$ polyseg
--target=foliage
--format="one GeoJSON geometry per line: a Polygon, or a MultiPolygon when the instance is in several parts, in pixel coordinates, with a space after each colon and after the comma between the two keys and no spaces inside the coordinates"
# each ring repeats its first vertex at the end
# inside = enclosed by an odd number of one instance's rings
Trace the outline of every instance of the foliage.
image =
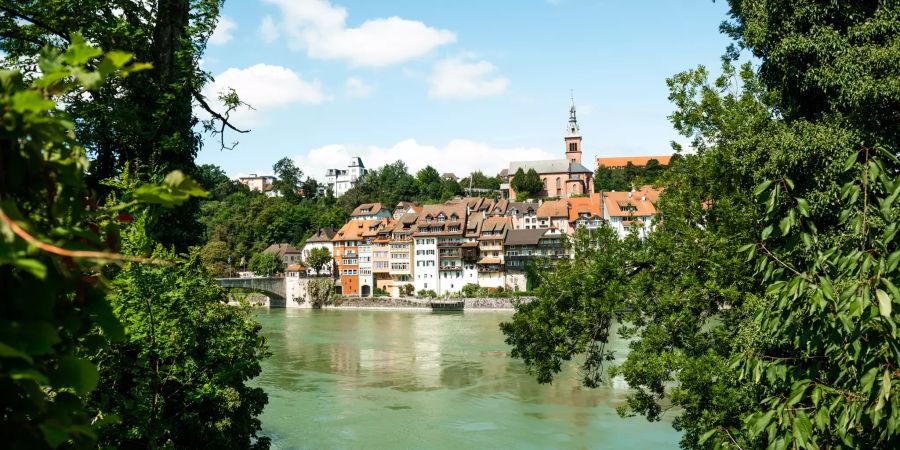
{"type": "Polygon", "coordinates": [[[348,214],[359,204],[379,202],[391,209],[401,201],[408,201],[420,204],[425,203],[441,203],[454,197],[463,195],[463,187],[468,187],[468,184],[463,184],[450,177],[442,177],[435,168],[428,166],[422,169],[414,176],[409,173],[406,165],[401,160],[370,171],[351,189],[339,199],[339,203],[348,214]]]}
{"type": "MultiPolygon", "coordinates": [[[[100,368],[100,384],[106,387],[96,391],[93,398],[99,409],[116,415],[121,421],[101,429],[100,441],[103,445],[120,448],[148,447],[199,448],[268,448],[268,440],[256,438],[261,426],[258,417],[268,399],[262,389],[247,386],[246,381],[260,374],[260,359],[266,355],[265,340],[259,335],[260,325],[251,319],[248,309],[228,305],[225,290],[217,285],[203,266],[196,251],[184,260],[158,246],[152,256],[172,262],[164,267],[129,263],[116,277],[110,301],[125,327],[127,339],[98,354],[93,358],[100,368]]],[[[140,242],[143,229],[135,225],[130,240],[140,242]]]]}
{"type": "Polygon", "coordinates": [[[313,308],[321,308],[322,306],[330,304],[334,300],[335,284],[331,278],[326,278],[318,278],[310,279],[307,284],[307,291],[313,308]]]}
{"type": "Polygon", "coordinates": [[[429,289],[421,289],[417,292],[417,296],[423,298],[437,298],[438,294],[433,290],[429,289]]]}
{"type": "Polygon", "coordinates": [[[378,297],[385,297],[389,296],[389,293],[383,289],[379,288],[376,287],[373,291],[373,296],[378,297]]]}
{"type": "Polygon", "coordinates": [[[309,267],[313,269],[316,275],[322,274],[323,270],[330,266],[332,261],[332,256],[328,248],[322,247],[317,247],[310,250],[305,262],[309,267]]]}
{"type": "Polygon", "coordinates": [[[474,171],[468,176],[460,179],[458,184],[464,189],[472,188],[476,189],[499,190],[500,186],[500,177],[498,176],[489,177],[485,175],[480,171],[474,171]]]}
{"type": "Polygon", "coordinates": [[[585,385],[595,387],[600,383],[602,376],[602,363],[611,360],[611,354],[605,348],[614,314],[621,305],[621,289],[627,284],[631,270],[629,259],[636,238],[620,241],[612,228],[605,226],[589,234],[581,228],[568,246],[575,258],[559,260],[554,270],[547,272],[534,301],[519,305],[511,321],[502,323],[501,328],[512,348],[511,356],[523,359],[528,369],[542,383],[548,383],[562,369],[562,364],[580,354],[587,355],[581,365],[585,385]]]}
{"type": "Polygon", "coordinates": [[[201,260],[207,269],[215,276],[228,276],[232,274],[229,258],[231,257],[225,242],[213,240],[209,242],[200,249],[199,254],[201,260]]]}
{"type": "Polygon", "coordinates": [[[401,287],[400,292],[401,296],[412,296],[414,292],[414,288],[412,284],[406,284],[401,287]]]}
{"type": "Polygon", "coordinates": [[[100,206],[89,195],[84,176],[88,164],[84,149],[73,137],[74,120],[56,107],[61,96],[87,88],[94,92],[104,84],[147,67],[141,64],[130,64],[133,55],[122,52],[103,52],[86,44],[80,34],[65,38],[72,43],[64,53],[47,47],[36,61],[42,73],[26,84],[18,71],[0,70],[0,108],[3,126],[0,132],[0,284],[4,289],[4,301],[0,303],[0,417],[0,432],[7,446],[19,448],[55,448],[65,444],[75,447],[93,447],[98,427],[116,418],[86,404],[85,397],[98,386],[98,370],[83,354],[101,351],[112,341],[123,339],[123,329],[106,298],[110,263],[130,259],[114,252],[120,248],[120,226],[133,220],[131,212],[143,203],[178,203],[199,192],[179,173],[169,175],[182,181],[158,186],[142,186],[140,198],[126,198],[100,206]]]}
{"type": "Polygon", "coordinates": [[[290,201],[295,200],[298,196],[298,191],[301,187],[303,172],[299,168],[294,165],[293,161],[289,158],[285,157],[276,162],[273,166],[273,170],[277,178],[273,185],[273,190],[277,191],[282,196],[290,201]]]}
{"type": "MultiPolygon", "coordinates": [[[[627,191],[645,185],[657,185],[668,166],[662,165],[657,159],[650,159],[645,166],[635,166],[632,162],[628,162],[625,168],[620,169],[616,168],[611,168],[601,165],[595,170],[594,179],[595,191],[627,191]]],[[[682,157],[677,152],[673,157],[670,164],[674,164],[682,157]]]]}
{"type": "Polygon", "coordinates": [[[460,292],[463,297],[472,298],[479,297],[482,290],[482,287],[477,284],[473,283],[466,283],[462,288],[460,292]]]}
{"type": "Polygon", "coordinates": [[[258,276],[271,276],[284,271],[284,263],[279,259],[277,254],[263,252],[254,254],[250,259],[247,265],[248,269],[258,276]]]}

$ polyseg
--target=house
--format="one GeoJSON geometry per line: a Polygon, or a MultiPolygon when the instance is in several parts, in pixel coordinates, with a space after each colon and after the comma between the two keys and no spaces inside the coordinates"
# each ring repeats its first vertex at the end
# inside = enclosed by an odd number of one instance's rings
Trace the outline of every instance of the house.
{"type": "Polygon", "coordinates": [[[355,187],[358,182],[368,171],[359,157],[353,157],[348,165],[346,169],[329,169],[326,171],[325,184],[326,188],[331,190],[334,196],[339,197],[343,195],[352,188],[355,187]]]}
{"type": "Polygon", "coordinates": [[[557,229],[513,229],[507,233],[504,244],[506,271],[506,285],[513,290],[531,290],[534,286],[529,286],[525,271],[529,265],[566,257],[562,241],[562,233],[557,229]]]}
{"type": "Polygon", "coordinates": [[[577,122],[574,102],[570,110],[570,116],[566,134],[564,138],[565,148],[565,159],[529,161],[515,161],[510,163],[508,171],[509,177],[509,184],[508,197],[513,199],[517,196],[513,187],[515,175],[519,169],[526,173],[531,169],[535,169],[542,181],[543,187],[537,196],[546,197],[566,198],[578,195],[592,194],[594,190],[593,181],[593,171],[582,165],[582,139],[577,122]]]}
{"type": "Polygon", "coordinates": [[[480,258],[477,264],[478,272],[478,282],[479,286],[496,288],[505,287],[505,258],[503,244],[507,234],[512,227],[512,219],[508,217],[488,217],[483,222],[481,226],[478,240],[480,258]]]}
{"type": "Polygon", "coordinates": [[[567,199],[569,207],[569,222],[570,230],[575,230],[581,228],[592,230],[599,228],[604,222],[603,215],[602,196],[599,192],[586,197],[580,197],[567,199]]]}
{"type": "Polygon", "coordinates": [[[440,295],[459,291],[462,286],[462,278],[463,270],[461,248],[464,238],[464,228],[468,215],[465,206],[461,204],[441,204],[439,205],[425,205],[422,212],[419,216],[413,233],[414,267],[415,278],[414,282],[415,290],[433,290],[440,295]]]}
{"type": "MultiPolygon", "coordinates": [[[[306,240],[301,248],[302,260],[308,262],[310,253],[314,248],[324,248],[328,250],[329,254],[333,254],[333,246],[332,239],[335,235],[337,231],[332,228],[321,228],[312,236],[306,240]]],[[[313,268],[308,266],[308,276],[327,276],[332,274],[333,265],[333,261],[317,271],[313,268]]]]}
{"type": "Polygon", "coordinates": [[[278,244],[273,244],[266,248],[262,253],[269,254],[274,254],[286,266],[293,264],[300,264],[302,260],[302,255],[301,251],[286,243],[280,243],[278,244]]]}
{"type": "Polygon", "coordinates": [[[558,229],[562,232],[568,234],[570,230],[569,223],[569,209],[567,200],[552,200],[548,201],[544,201],[538,208],[536,212],[537,224],[537,228],[554,228],[558,229]]]}
{"type": "Polygon", "coordinates": [[[392,212],[384,208],[381,203],[365,203],[356,207],[350,215],[350,220],[365,220],[384,219],[392,217],[392,212]]]}
{"type": "Polygon", "coordinates": [[[395,220],[399,220],[403,216],[406,214],[414,214],[422,210],[413,203],[405,201],[400,201],[395,207],[393,211],[392,216],[395,220]]]}
{"type": "Polygon", "coordinates": [[[247,186],[252,191],[262,192],[271,197],[277,195],[273,188],[273,183],[277,178],[273,176],[259,176],[256,174],[251,174],[246,177],[239,177],[237,181],[247,186]]]}
{"type": "Polygon", "coordinates": [[[334,260],[338,278],[336,290],[338,294],[347,296],[360,294],[359,266],[359,249],[363,241],[363,235],[376,220],[350,220],[339,230],[332,239],[334,260]]]}
{"type": "Polygon", "coordinates": [[[390,259],[391,295],[396,296],[401,296],[401,290],[407,285],[413,285],[413,261],[412,252],[413,244],[412,235],[419,215],[415,213],[407,213],[392,222],[390,229],[390,238],[389,247],[390,259]]]}
{"type": "Polygon", "coordinates": [[[639,238],[646,238],[652,227],[652,221],[657,212],[655,204],[660,192],[649,187],[644,187],[640,191],[636,190],[625,192],[603,192],[603,219],[609,223],[617,232],[620,238],[624,238],[635,232],[639,238]]]}
{"type": "Polygon", "coordinates": [[[505,215],[512,218],[512,229],[534,229],[538,228],[537,216],[538,204],[530,202],[510,202],[505,215]]]}
{"type": "Polygon", "coordinates": [[[386,293],[390,293],[393,287],[392,278],[390,271],[390,243],[395,222],[393,219],[382,219],[378,224],[372,244],[372,263],[373,287],[386,293]]]}

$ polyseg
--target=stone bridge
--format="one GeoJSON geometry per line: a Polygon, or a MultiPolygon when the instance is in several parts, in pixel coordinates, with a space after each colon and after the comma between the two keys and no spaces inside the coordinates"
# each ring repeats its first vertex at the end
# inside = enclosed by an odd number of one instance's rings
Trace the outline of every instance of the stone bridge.
{"type": "Polygon", "coordinates": [[[279,306],[283,307],[286,301],[286,287],[285,278],[279,277],[250,277],[246,278],[216,278],[217,284],[228,289],[238,289],[260,293],[270,297],[270,306],[279,306]]]}

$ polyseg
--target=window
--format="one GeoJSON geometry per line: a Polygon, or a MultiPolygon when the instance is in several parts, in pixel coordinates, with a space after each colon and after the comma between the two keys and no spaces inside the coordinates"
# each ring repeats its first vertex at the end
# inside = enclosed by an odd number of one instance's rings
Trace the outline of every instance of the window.
{"type": "Polygon", "coordinates": [[[544,190],[546,191],[547,189],[547,181],[546,179],[542,179],[543,189],[544,190]]]}
{"type": "Polygon", "coordinates": [[[572,142],[572,143],[569,144],[569,151],[572,152],[577,152],[577,143],[572,142]]]}
{"type": "Polygon", "coordinates": [[[557,177],[556,180],[556,187],[558,191],[561,187],[561,181],[560,177],[557,177]]]}

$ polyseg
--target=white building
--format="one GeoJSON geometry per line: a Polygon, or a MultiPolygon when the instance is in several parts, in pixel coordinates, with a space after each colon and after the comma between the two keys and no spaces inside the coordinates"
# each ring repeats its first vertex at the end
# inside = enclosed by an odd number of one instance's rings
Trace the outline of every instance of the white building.
{"type": "Polygon", "coordinates": [[[603,219],[616,230],[620,238],[624,238],[635,231],[640,239],[645,238],[652,229],[652,221],[657,212],[655,205],[659,192],[649,187],[644,186],[640,191],[634,190],[627,192],[603,192],[603,219]]]}
{"type": "Polygon", "coordinates": [[[306,240],[300,251],[304,262],[307,267],[309,276],[327,276],[332,274],[333,261],[328,263],[318,272],[308,264],[310,252],[314,249],[319,248],[324,248],[333,256],[333,245],[331,241],[337,231],[331,228],[322,228],[317,233],[306,240]]]}
{"type": "Polygon", "coordinates": [[[328,169],[326,173],[325,184],[328,189],[330,189],[335,197],[340,197],[357,184],[358,180],[368,172],[360,157],[352,157],[347,169],[328,169]]]}
{"type": "Polygon", "coordinates": [[[423,289],[435,291],[439,296],[460,291],[463,285],[463,267],[461,247],[465,233],[464,226],[468,214],[464,204],[444,205],[425,205],[419,215],[413,235],[414,285],[416,292],[423,289]]]}
{"type": "Polygon", "coordinates": [[[373,295],[375,286],[373,274],[373,264],[372,260],[373,252],[373,246],[371,241],[364,241],[360,242],[358,249],[359,253],[358,263],[359,271],[358,280],[360,288],[359,296],[366,297],[373,295]]]}

